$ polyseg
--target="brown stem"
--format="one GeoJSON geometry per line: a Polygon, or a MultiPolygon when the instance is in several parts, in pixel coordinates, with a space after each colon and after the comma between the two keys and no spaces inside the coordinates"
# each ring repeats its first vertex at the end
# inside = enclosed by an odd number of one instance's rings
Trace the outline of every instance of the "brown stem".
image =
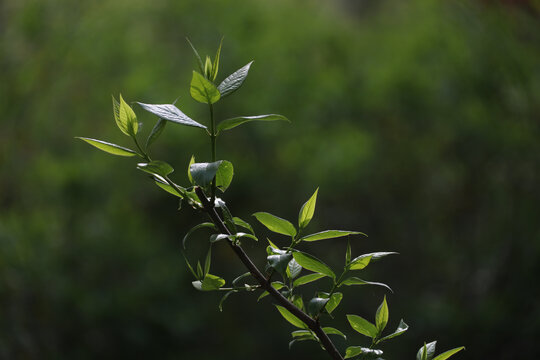
{"type": "MultiPolygon", "coordinates": [[[[241,261],[259,283],[263,289],[267,291],[277,302],[306,324],[318,337],[325,349],[334,360],[343,360],[343,358],[326,333],[322,329],[319,322],[312,318],[296,306],[285,297],[281,293],[271,286],[271,284],[252,261],[240,245],[227,241],[229,245],[241,261]]],[[[201,202],[205,211],[221,233],[232,235],[216,211],[215,207],[208,199],[200,187],[196,187],[195,191],[201,202]]]]}

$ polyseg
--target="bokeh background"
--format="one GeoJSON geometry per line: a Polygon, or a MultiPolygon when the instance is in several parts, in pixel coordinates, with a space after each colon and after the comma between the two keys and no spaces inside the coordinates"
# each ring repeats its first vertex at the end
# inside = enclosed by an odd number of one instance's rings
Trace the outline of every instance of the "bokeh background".
{"type": "MultiPolygon", "coordinates": [[[[396,250],[401,254],[369,266],[361,276],[367,280],[387,282],[395,291],[388,295],[391,329],[404,317],[411,330],[385,347],[389,359],[411,359],[424,341],[438,340],[440,351],[464,344],[468,349],[455,359],[539,359],[540,298],[540,189],[540,26],[538,1],[338,1],[141,1],[3,0],[0,9],[0,359],[326,359],[315,343],[304,342],[288,350],[290,325],[280,318],[267,297],[256,305],[256,295],[231,295],[222,312],[217,311],[220,294],[194,291],[180,252],[180,239],[201,217],[186,207],[178,213],[177,203],[134,167],[136,160],[109,156],[73,138],[87,136],[130,146],[113,122],[110,96],[121,92],[127,100],[167,104],[179,97],[178,106],[198,121],[207,122],[207,109],[189,98],[189,82],[195,63],[184,36],[189,36],[203,54],[213,54],[221,36],[225,35],[220,79],[255,58],[255,62],[242,89],[216,106],[218,118],[279,112],[291,119],[292,123],[252,123],[221,136],[217,155],[235,163],[235,179],[225,198],[235,215],[251,221],[251,213],[263,210],[294,220],[302,203],[320,186],[316,216],[309,228],[314,232],[329,228],[361,230],[370,236],[353,240],[353,253],[396,250]]],[[[169,124],[155,148],[155,156],[175,165],[177,182],[187,184],[186,167],[192,153],[201,161],[209,159],[208,141],[200,130],[169,124]]],[[[368,344],[346,324],[345,314],[352,313],[371,318],[384,293],[381,288],[349,288],[332,324],[349,334],[349,341],[336,340],[337,347],[368,344]]],[[[244,272],[227,246],[215,247],[213,272],[231,278],[244,272]]],[[[346,243],[340,240],[312,244],[312,251],[334,267],[341,266],[346,243]]],[[[202,233],[190,243],[190,258],[201,257],[207,234],[202,233]]],[[[246,249],[262,266],[264,244],[246,244],[246,249]]],[[[147,133],[156,119],[136,107],[147,133]]],[[[262,239],[271,234],[254,224],[262,239]]],[[[272,235],[275,242],[285,245],[285,239],[272,235]]]]}

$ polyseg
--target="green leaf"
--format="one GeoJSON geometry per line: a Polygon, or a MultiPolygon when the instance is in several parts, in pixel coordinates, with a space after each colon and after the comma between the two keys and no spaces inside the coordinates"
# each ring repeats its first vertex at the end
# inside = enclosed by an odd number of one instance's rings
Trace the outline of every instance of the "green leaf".
{"type": "Polygon", "coordinates": [[[190,170],[191,165],[195,163],[195,158],[193,154],[188,165],[187,173],[188,177],[189,180],[192,185],[195,185],[195,183],[192,177],[190,170]]]}
{"type": "Polygon", "coordinates": [[[407,331],[409,327],[408,326],[403,320],[404,319],[401,319],[398,327],[395,331],[395,332],[380,339],[379,342],[385,341],[391,339],[400,335],[407,331]]]}
{"type": "Polygon", "coordinates": [[[368,255],[362,255],[352,260],[348,268],[351,270],[359,270],[363,269],[368,266],[372,258],[371,255],[367,254],[368,255]]]}
{"type": "Polygon", "coordinates": [[[278,217],[266,212],[258,212],[253,214],[257,219],[261,223],[270,230],[277,233],[294,237],[296,234],[296,230],[294,226],[288,221],[284,219],[278,217]]]}
{"type": "Polygon", "coordinates": [[[210,243],[214,243],[223,240],[227,240],[229,239],[229,235],[225,234],[212,234],[210,237],[210,243]]]}
{"type": "Polygon", "coordinates": [[[131,157],[137,155],[135,151],[118,145],[100,140],[83,137],[77,137],[75,138],[80,139],[97,148],[112,155],[131,157]]]}
{"type": "Polygon", "coordinates": [[[279,305],[275,305],[278,310],[283,317],[283,318],[296,327],[304,329],[308,328],[307,327],[304,322],[303,322],[285,308],[279,305]]]}
{"type": "Polygon", "coordinates": [[[435,357],[433,360],[445,360],[449,358],[458,352],[465,349],[465,347],[461,346],[463,347],[456,348],[445,352],[435,357]]]}
{"type": "Polygon", "coordinates": [[[301,310],[305,309],[304,308],[304,305],[303,300],[301,296],[302,295],[294,295],[292,301],[295,306],[296,306],[301,310]]]}
{"type": "Polygon", "coordinates": [[[216,78],[219,70],[220,56],[222,45],[224,37],[222,37],[214,59],[214,61],[212,65],[212,71],[211,78],[213,82],[216,78]]]}
{"type": "Polygon", "coordinates": [[[307,335],[312,335],[311,331],[309,330],[296,330],[292,332],[291,335],[293,338],[304,337],[309,336],[307,335]]]}
{"type": "Polygon", "coordinates": [[[217,172],[222,161],[217,161],[210,163],[195,163],[190,165],[189,170],[193,179],[195,183],[201,186],[207,186],[211,183],[217,172]]]}
{"type": "Polygon", "coordinates": [[[377,328],[373,324],[361,317],[356,315],[347,315],[348,320],[353,329],[361,334],[374,339],[377,337],[377,328]]]}
{"type": "Polygon", "coordinates": [[[204,228],[209,228],[214,230],[217,231],[217,230],[214,224],[209,222],[206,222],[199,224],[191,228],[183,238],[182,241],[183,248],[185,249],[186,247],[185,245],[187,240],[191,235],[194,232],[199,229],[204,228]]]}
{"type": "Polygon", "coordinates": [[[437,341],[433,341],[422,346],[417,353],[416,358],[418,360],[432,360],[435,354],[437,341]]]}
{"type": "Polygon", "coordinates": [[[184,196],[183,195],[178,192],[178,191],[168,184],[167,183],[156,180],[155,181],[156,185],[170,194],[171,194],[180,198],[181,200],[184,196]]]}
{"type": "Polygon", "coordinates": [[[193,274],[194,278],[199,278],[198,276],[189,262],[186,256],[182,250],[182,254],[186,263],[187,266],[191,273],[193,274]]]}
{"type": "Polygon", "coordinates": [[[254,62],[252,61],[246,65],[233,73],[223,80],[218,87],[219,92],[221,93],[221,98],[229,95],[241,87],[247,76],[251,65],[254,62]]]}
{"type": "Polygon", "coordinates": [[[392,292],[393,292],[391,288],[387,285],[383,283],[375,282],[371,282],[363,280],[357,277],[351,277],[346,279],[339,284],[339,286],[343,285],[347,286],[362,285],[372,285],[381,286],[386,288],[392,292]]]}
{"type": "MultiPolygon", "coordinates": [[[[325,310],[328,314],[331,314],[338,306],[343,298],[343,294],[342,293],[336,292],[337,293],[333,293],[328,302],[326,305],[325,310]]],[[[330,293],[320,292],[319,291],[318,296],[324,298],[328,298],[329,294],[330,293]]]]}
{"type": "Polygon", "coordinates": [[[206,56],[206,58],[204,68],[204,76],[205,78],[210,80],[212,75],[212,62],[209,56],[206,56]]]}
{"type": "Polygon", "coordinates": [[[225,284],[225,280],[217,276],[210,274],[206,274],[204,277],[203,281],[196,281],[192,282],[192,284],[197,290],[204,291],[209,291],[218,290],[225,284]]]}
{"type": "Polygon", "coordinates": [[[204,270],[204,275],[208,274],[210,270],[211,262],[211,254],[212,246],[210,246],[208,251],[207,254],[205,261],[204,270]]]}
{"type": "Polygon", "coordinates": [[[163,119],[159,118],[158,120],[152,129],[151,133],[147,139],[145,146],[147,150],[155,140],[160,136],[164,129],[167,122],[163,119]]]}
{"type": "Polygon", "coordinates": [[[314,341],[318,341],[318,339],[313,334],[309,333],[309,334],[303,336],[299,336],[295,337],[292,341],[289,342],[289,349],[291,349],[293,344],[294,345],[296,342],[305,341],[310,341],[308,340],[314,341]]]}
{"type": "Polygon", "coordinates": [[[373,349],[357,346],[351,346],[346,349],[345,359],[351,358],[361,354],[366,355],[361,359],[373,359],[380,358],[381,355],[383,355],[383,350],[373,349]]]}
{"type": "Polygon", "coordinates": [[[121,131],[125,134],[129,136],[136,136],[138,129],[138,124],[136,116],[133,110],[124,100],[120,93],[120,99],[118,111],[118,115],[117,124],[121,131]]]}
{"type": "Polygon", "coordinates": [[[329,300],[328,298],[314,297],[309,301],[307,309],[308,309],[308,313],[312,316],[315,316],[319,314],[319,313],[327,303],[329,300]]]}
{"type": "Polygon", "coordinates": [[[162,119],[183,125],[207,129],[207,127],[197,122],[190,118],[174,105],[172,104],[149,104],[137,102],[143,109],[157,116],[162,119]]]}
{"type": "Polygon", "coordinates": [[[138,163],[137,166],[138,169],[148,173],[158,175],[162,177],[165,177],[174,171],[173,167],[167,163],[163,161],[158,160],[154,160],[149,163],[138,163]]]}
{"type": "Polygon", "coordinates": [[[295,280],[293,284],[294,286],[295,287],[303,285],[317,280],[327,276],[327,275],[322,274],[318,273],[311,273],[313,274],[306,275],[299,278],[295,280]]]}
{"type": "Polygon", "coordinates": [[[331,327],[323,327],[322,329],[326,334],[331,335],[338,335],[342,337],[346,340],[347,338],[345,334],[339,330],[331,327]]]}
{"type": "Polygon", "coordinates": [[[325,264],[321,261],[315,257],[309,254],[297,251],[293,253],[294,259],[304,268],[314,272],[320,273],[335,279],[335,275],[333,271],[325,264]]]}
{"type": "Polygon", "coordinates": [[[221,191],[225,192],[231,183],[233,178],[234,172],[233,166],[231,162],[224,160],[222,160],[220,164],[216,173],[216,185],[221,191]]]}
{"type": "Polygon", "coordinates": [[[389,313],[388,306],[386,301],[386,297],[385,295],[383,301],[381,304],[378,308],[376,312],[375,319],[375,323],[377,328],[379,332],[380,335],[388,323],[389,313]]]}
{"type": "Polygon", "coordinates": [[[243,238],[253,239],[252,240],[258,241],[258,238],[255,236],[254,235],[242,232],[239,232],[231,236],[235,240],[243,238]]]}
{"type": "Polygon", "coordinates": [[[346,260],[345,262],[347,266],[351,261],[351,253],[350,240],[348,240],[347,245],[345,259],[346,260]]]}
{"type": "Polygon", "coordinates": [[[287,254],[277,255],[271,255],[267,257],[267,259],[269,266],[273,268],[281,274],[285,274],[286,269],[288,265],[288,264],[293,257],[291,253],[285,253],[287,254]]]}
{"type": "Polygon", "coordinates": [[[358,232],[351,231],[333,230],[328,230],[320,232],[314,234],[308,235],[301,238],[301,241],[307,241],[309,242],[322,240],[336,238],[345,236],[349,235],[360,234],[365,235],[365,234],[358,232]]]}
{"type": "Polygon", "coordinates": [[[219,311],[222,312],[223,310],[223,304],[228,297],[233,293],[238,292],[235,290],[230,290],[232,291],[228,291],[222,298],[219,303],[218,308],[219,306],[219,311]]]}
{"type": "Polygon", "coordinates": [[[248,116],[243,116],[227,119],[220,122],[217,126],[217,133],[220,133],[221,131],[233,129],[234,128],[245,123],[255,121],[278,121],[280,120],[290,122],[287,118],[281,115],[275,114],[266,114],[268,115],[248,116]]]}
{"type": "Polygon", "coordinates": [[[318,192],[319,189],[317,188],[313,195],[310,198],[306,203],[304,203],[300,210],[299,215],[298,223],[299,229],[304,229],[309,223],[313,217],[316,205],[317,196],[318,192]]]}
{"type": "Polygon", "coordinates": [[[186,39],[190,46],[193,51],[196,58],[199,69],[202,74],[203,71],[203,65],[202,60],[197,50],[196,49],[187,37],[186,38],[186,39]]]}
{"type": "Polygon", "coordinates": [[[302,269],[302,267],[293,259],[289,262],[288,266],[288,270],[287,272],[291,279],[293,279],[297,277],[300,273],[302,269]]]}
{"type": "Polygon", "coordinates": [[[233,220],[236,225],[248,230],[251,234],[255,235],[255,234],[251,225],[240,218],[238,217],[233,217],[233,220]]]}
{"type": "Polygon", "coordinates": [[[212,104],[216,102],[220,99],[220,93],[214,84],[199,73],[193,70],[193,75],[191,83],[190,92],[191,95],[196,101],[207,104],[212,104]]]}
{"type": "MultiPolygon", "coordinates": [[[[286,286],[281,282],[275,281],[276,282],[272,282],[271,285],[274,289],[279,290],[286,286]]],[[[259,297],[257,300],[257,302],[268,295],[270,294],[266,291],[264,291],[259,297]]]]}
{"type": "Polygon", "coordinates": [[[232,285],[237,287],[240,282],[242,280],[247,277],[251,276],[251,273],[249,272],[247,272],[239,276],[232,281],[232,285]]]}

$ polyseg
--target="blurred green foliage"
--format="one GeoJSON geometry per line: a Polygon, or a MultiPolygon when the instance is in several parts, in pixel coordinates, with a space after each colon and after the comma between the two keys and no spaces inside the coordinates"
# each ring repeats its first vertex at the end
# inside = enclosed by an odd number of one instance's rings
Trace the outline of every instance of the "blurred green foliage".
{"type": "MultiPolygon", "coordinates": [[[[195,292],[179,251],[181,238],[197,216],[188,210],[176,213],[176,203],[137,171],[130,159],[113,158],[72,139],[82,135],[126,144],[114,125],[109,95],[122,92],[127,101],[170,103],[180,95],[177,105],[195,120],[208,121],[205,107],[189,99],[189,79],[195,63],[184,37],[189,36],[203,53],[212,54],[223,34],[222,76],[255,59],[241,96],[232,96],[217,107],[217,118],[273,112],[286,115],[293,123],[250,124],[219,139],[218,157],[232,160],[237,174],[226,198],[235,214],[245,218],[260,209],[293,219],[300,204],[319,186],[318,213],[309,228],[315,231],[324,227],[356,229],[371,235],[352,244],[353,251],[396,250],[402,254],[369,269],[363,278],[389,283],[396,293],[388,296],[391,323],[403,317],[412,329],[386,352],[394,358],[412,357],[423,341],[437,338],[442,349],[464,344],[467,358],[515,359],[540,357],[534,338],[540,331],[539,287],[534,285],[540,272],[539,180],[540,170],[540,23],[537,16],[523,9],[465,2],[393,1],[331,2],[317,1],[126,1],[8,0],[0,3],[0,112],[2,116],[0,144],[0,359],[182,358],[271,359],[307,358],[313,353],[323,357],[314,344],[301,344],[288,352],[286,325],[264,300],[257,306],[253,297],[231,296],[222,314],[217,311],[218,297],[195,292]]],[[[180,170],[194,153],[202,162],[210,157],[203,139],[195,136],[197,129],[169,126],[156,148],[161,156],[180,170]]],[[[352,292],[343,308],[368,316],[381,300],[382,289],[352,292]]],[[[341,264],[345,243],[339,239],[315,248],[328,264],[341,264]]],[[[214,251],[223,272],[235,276],[244,271],[225,247],[214,251]]],[[[156,119],[136,109],[146,133],[156,119]]],[[[177,170],[176,181],[187,182],[186,174],[177,170]]]]}

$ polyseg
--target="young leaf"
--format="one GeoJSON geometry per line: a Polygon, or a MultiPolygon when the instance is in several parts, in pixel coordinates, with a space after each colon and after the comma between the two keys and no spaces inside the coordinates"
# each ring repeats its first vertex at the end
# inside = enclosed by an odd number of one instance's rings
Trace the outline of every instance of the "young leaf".
{"type": "Polygon", "coordinates": [[[310,330],[296,330],[292,332],[291,335],[294,338],[305,337],[312,334],[310,330]]]}
{"type": "Polygon", "coordinates": [[[137,166],[138,169],[148,173],[158,175],[162,177],[165,177],[174,171],[174,170],[171,165],[163,161],[158,160],[154,160],[149,163],[138,163],[137,166]]]}
{"type": "Polygon", "coordinates": [[[351,231],[333,230],[326,230],[328,231],[324,231],[305,236],[301,238],[301,241],[307,241],[309,242],[322,240],[336,238],[345,236],[349,235],[358,234],[366,235],[365,234],[358,232],[351,231]]]}
{"type": "MultiPolygon", "coordinates": [[[[279,290],[286,286],[281,282],[275,281],[276,282],[272,282],[271,285],[274,289],[279,290]]],[[[268,295],[270,294],[266,291],[264,291],[259,297],[257,300],[257,302],[268,295]]]]}
{"type": "Polygon", "coordinates": [[[209,56],[206,56],[206,58],[204,68],[204,77],[207,79],[211,80],[212,70],[212,62],[209,56]]]}
{"type": "Polygon", "coordinates": [[[203,71],[203,65],[202,60],[197,50],[196,49],[187,37],[186,38],[186,39],[193,51],[196,58],[199,69],[202,74],[203,71]]]}
{"type": "Polygon", "coordinates": [[[137,155],[135,151],[118,145],[100,140],[83,137],[77,137],[75,138],[80,139],[97,148],[107,153],[119,156],[124,156],[129,157],[137,155]]]}
{"type": "Polygon", "coordinates": [[[356,315],[347,315],[347,318],[350,324],[353,329],[361,334],[374,339],[377,337],[377,328],[373,324],[361,317],[356,315]]]}
{"type": "Polygon", "coordinates": [[[193,75],[190,88],[190,93],[193,98],[197,101],[201,103],[210,104],[217,102],[220,98],[220,93],[214,84],[199,73],[193,70],[193,75]]]}
{"type": "Polygon", "coordinates": [[[319,314],[319,313],[329,300],[328,298],[314,297],[309,301],[308,306],[308,312],[311,316],[315,316],[319,314]]]}
{"type": "Polygon", "coordinates": [[[247,116],[243,116],[227,119],[220,122],[217,126],[217,134],[225,130],[229,130],[245,123],[255,121],[276,121],[280,120],[290,122],[287,118],[281,115],[273,114],[267,114],[269,115],[247,116]]]}
{"type": "Polygon", "coordinates": [[[346,340],[347,338],[344,333],[340,331],[337,329],[330,327],[323,327],[322,329],[326,334],[331,335],[338,335],[342,337],[346,340]]]}
{"type": "Polygon", "coordinates": [[[210,237],[210,243],[214,243],[219,241],[229,239],[229,235],[225,234],[212,234],[210,237]]]}
{"type": "Polygon", "coordinates": [[[210,163],[195,163],[190,165],[189,170],[193,179],[195,183],[201,186],[206,186],[210,184],[215,176],[220,166],[222,161],[218,161],[210,163]]]}
{"type": "MultiPolygon", "coordinates": [[[[343,298],[343,294],[342,293],[336,292],[337,293],[333,293],[328,302],[326,305],[325,310],[328,314],[331,314],[338,306],[343,298]]],[[[330,293],[320,292],[319,291],[318,296],[324,298],[328,298],[329,294],[330,293]]]]}
{"type": "Polygon", "coordinates": [[[219,303],[218,308],[219,306],[219,311],[222,312],[223,310],[223,304],[228,297],[233,293],[238,292],[235,290],[230,290],[232,291],[228,291],[222,298],[219,303]]]}
{"type": "Polygon", "coordinates": [[[400,335],[407,331],[409,327],[408,326],[403,320],[404,319],[401,319],[398,327],[393,333],[382,338],[377,342],[380,342],[385,341],[391,339],[400,335]]]}
{"type": "Polygon", "coordinates": [[[417,353],[416,358],[418,360],[432,360],[435,354],[437,341],[433,341],[422,346],[417,353]]]}
{"type": "Polygon", "coordinates": [[[292,254],[288,253],[280,255],[271,255],[267,257],[267,259],[269,266],[273,268],[281,274],[285,274],[286,269],[288,265],[288,264],[292,258],[292,254]]]}
{"type": "Polygon", "coordinates": [[[209,228],[217,231],[217,230],[214,224],[209,222],[204,222],[193,227],[189,230],[182,240],[182,244],[184,249],[187,247],[185,245],[187,240],[191,235],[192,233],[199,229],[204,228],[209,228]]]}
{"type": "Polygon", "coordinates": [[[383,301],[379,307],[376,312],[375,319],[375,323],[379,333],[380,335],[388,323],[389,313],[388,306],[386,300],[386,296],[385,295],[383,301]]]}
{"type": "Polygon", "coordinates": [[[166,124],[166,123],[165,119],[159,118],[152,130],[148,138],[147,139],[145,146],[147,150],[155,140],[160,136],[164,129],[166,124]]]}
{"type": "Polygon", "coordinates": [[[278,310],[285,320],[286,320],[293,325],[297,327],[302,329],[306,329],[307,327],[304,322],[303,322],[285,308],[279,305],[275,305],[278,310]]]}
{"type": "Polygon", "coordinates": [[[326,276],[326,275],[318,273],[311,273],[313,274],[306,275],[299,278],[295,280],[293,284],[294,286],[295,287],[303,285],[317,280],[322,278],[326,276]]]}
{"type": "Polygon", "coordinates": [[[234,173],[234,169],[232,163],[228,161],[223,160],[220,164],[216,173],[216,185],[221,191],[225,192],[231,183],[233,178],[234,173]]]}
{"type": "Polygon", "coordinates": [[[242,280],[247,277],[251,276],[251,273],[249,272],[247,272],[239,276],[232,281],[232,285],[235,286],[237,286],[240,282],[242,280]]]}
{"type": "Polygon", "coordinates": [[[186,263],[187,266],[191,273],[193,274],[194,278],[198,279],[199,277],[192,267],[183,251],[182,250],[182,254],[186,263]]]}
{"type": "Polygon", "coordinates": [[[193,185],[195,185],[195,183],[192,177],[190,170],[191,165],[195,163],[195,158],[193,154],[188,165],[187,173],[189,182],[193,185]]]}
{"type": "Polygon", "coordinates": [[[366,356],[361,358],[363,359],[380,359],[380,356],[384,354],[382,350],[366,348],[364,347],[355,346],[351,346],[346,349],[346,353],[344,359],[348,359],[354,357],[358,355],[363,354],[366,356]]]}
{"type": "Polygon", "coordinates": [[[217,276],[210,274],[206,274],[203,280],[201,281],[196,281],[192,282],[192,284],[197,290],[204,291],[211,291],[220,289],[225,283],[225,280],[217,276]]]}
{"type": "Polygon", "coordinates": [[[223,37],[222,37],[214,59],[214,61],[212,65],[212,69],[211,80],[214,81],[215,81],[216,78],[219,70],[220,56],[220,54],[222,46],[223,41],[223,37]]]}
{"type": "Polygon", "coordinates": [[[351,253],[350,240],[348,240],[347,245],[346,253],[345,258],[346,261],[345,262],[347,266],[351,261],[351,253]]]}
{"type": "Polygon", "coordinates": [[[117,124],[121,131],[125,134],[129,136],[136,136],[138,129],[138,124],[136,116],[133,110],[124,100],[120,93],[120,99],[118,113],[118,120],[117,124]]]}
{"type": "Polygon", "coordinates": [[[246,65],[233,73],[226,78],[226,79],[221,82],[217,89],[218,89],[221,94],[221,98],[229,95],[238,89],[242,85],[246,78],[248,74],[251,64],[254,62],[252,61],[246,65]]]}
{"type": "Polygon", "coordinates": [[[205,261],[204,270],[204,275],[208,274],[210,270],[211,262],[211,254],[212,246],[210,245],[205,261]]]}
{"type": "Polygon", "coordinates": [[[277,233],[294,237],[296,234],[296,230],[294,226],[288,221],[284,219],[278,217],[266,212],[258,212],[253,214],[256,218],[261,223],[270,230],[277,233]]]}
{"type": "Polygon", "coordinates": [[[156,185],[170,194],[180,198],[181,199],[185,197],[181,194],[174,188],[167,183],[159,180],[157,180],[157,176],[154,177],[154,178],[156,185]]]}
{"type": "Polygon", "coordinates": [[[459,347],[445,352],[435,357],[433,360],[445,360],[449,358],[458,352],[465,349],[465,347],[459,347]]]}
{"type": "Polygon", "coordinates": [[[375,285],[384,287],[393,292],[391,288],[387,285],[383,283],[365,281],[357,277],[351,277],[342,281],[338,286],[342,286],[343,285],[347,286],[360,285],[375,285]]]}
{"type": "Polygon", "coordinates": [[[252,240],[258,241],[258,238],[255,236],[254,235],[242,232],[239,232],[231,236],[235,240],[243,238],[253,239],[252,240]]]}
{"type": "Polygon", "coordinates": [[[233,217],[233,220],[236,225],[248,230],[251,234],[255,235],[255,234],[251,225],[240,218],[238,217],[233,217]]]}
{"type": "Polygon", "coordinates": [[[143,109],[157,116],[161,119],[167,120],[173,122],[183,125],[207,129],[207,127],[193,120],[186,115],[179,109],[175,105],[171,104],[148,104],[137,102],[143,109]]]}
{"type": "Polygon", "coordinates": [[[315,257],[306,253],[300,252],[294,252],[293,255],[295,260],[304,268],[310,270],[314,272],[320,273],[332,278],[335,279],[335,275],[333,271],[325,264],[321,261],[315,257]]]}
{"type": "Polygon", "coordinates": [[[368,266],[372,258],[371,255],[367,254],[366,255],[362,255],[352,260],[350,264],[349,265],[349,269],[352,270],[359,270],[363,269],[368,266]]]}
{"type": "Polygon", "coordinates": [[[308,225],[312,218],[315,210],[318,191],[319,189],[317,188],[313,195],[310,198],[306,203],[304,203],[300,210],[299,215],[298,223],[299,229],[304,229],[308,225]]]}
{"type": "Polygon", "coordinates": [[[302,267],[293,259],[289,262],[288,266],[287,273],[290,277],[292,279],[296,278],[300,273],[302,269],[302,267]]]}

